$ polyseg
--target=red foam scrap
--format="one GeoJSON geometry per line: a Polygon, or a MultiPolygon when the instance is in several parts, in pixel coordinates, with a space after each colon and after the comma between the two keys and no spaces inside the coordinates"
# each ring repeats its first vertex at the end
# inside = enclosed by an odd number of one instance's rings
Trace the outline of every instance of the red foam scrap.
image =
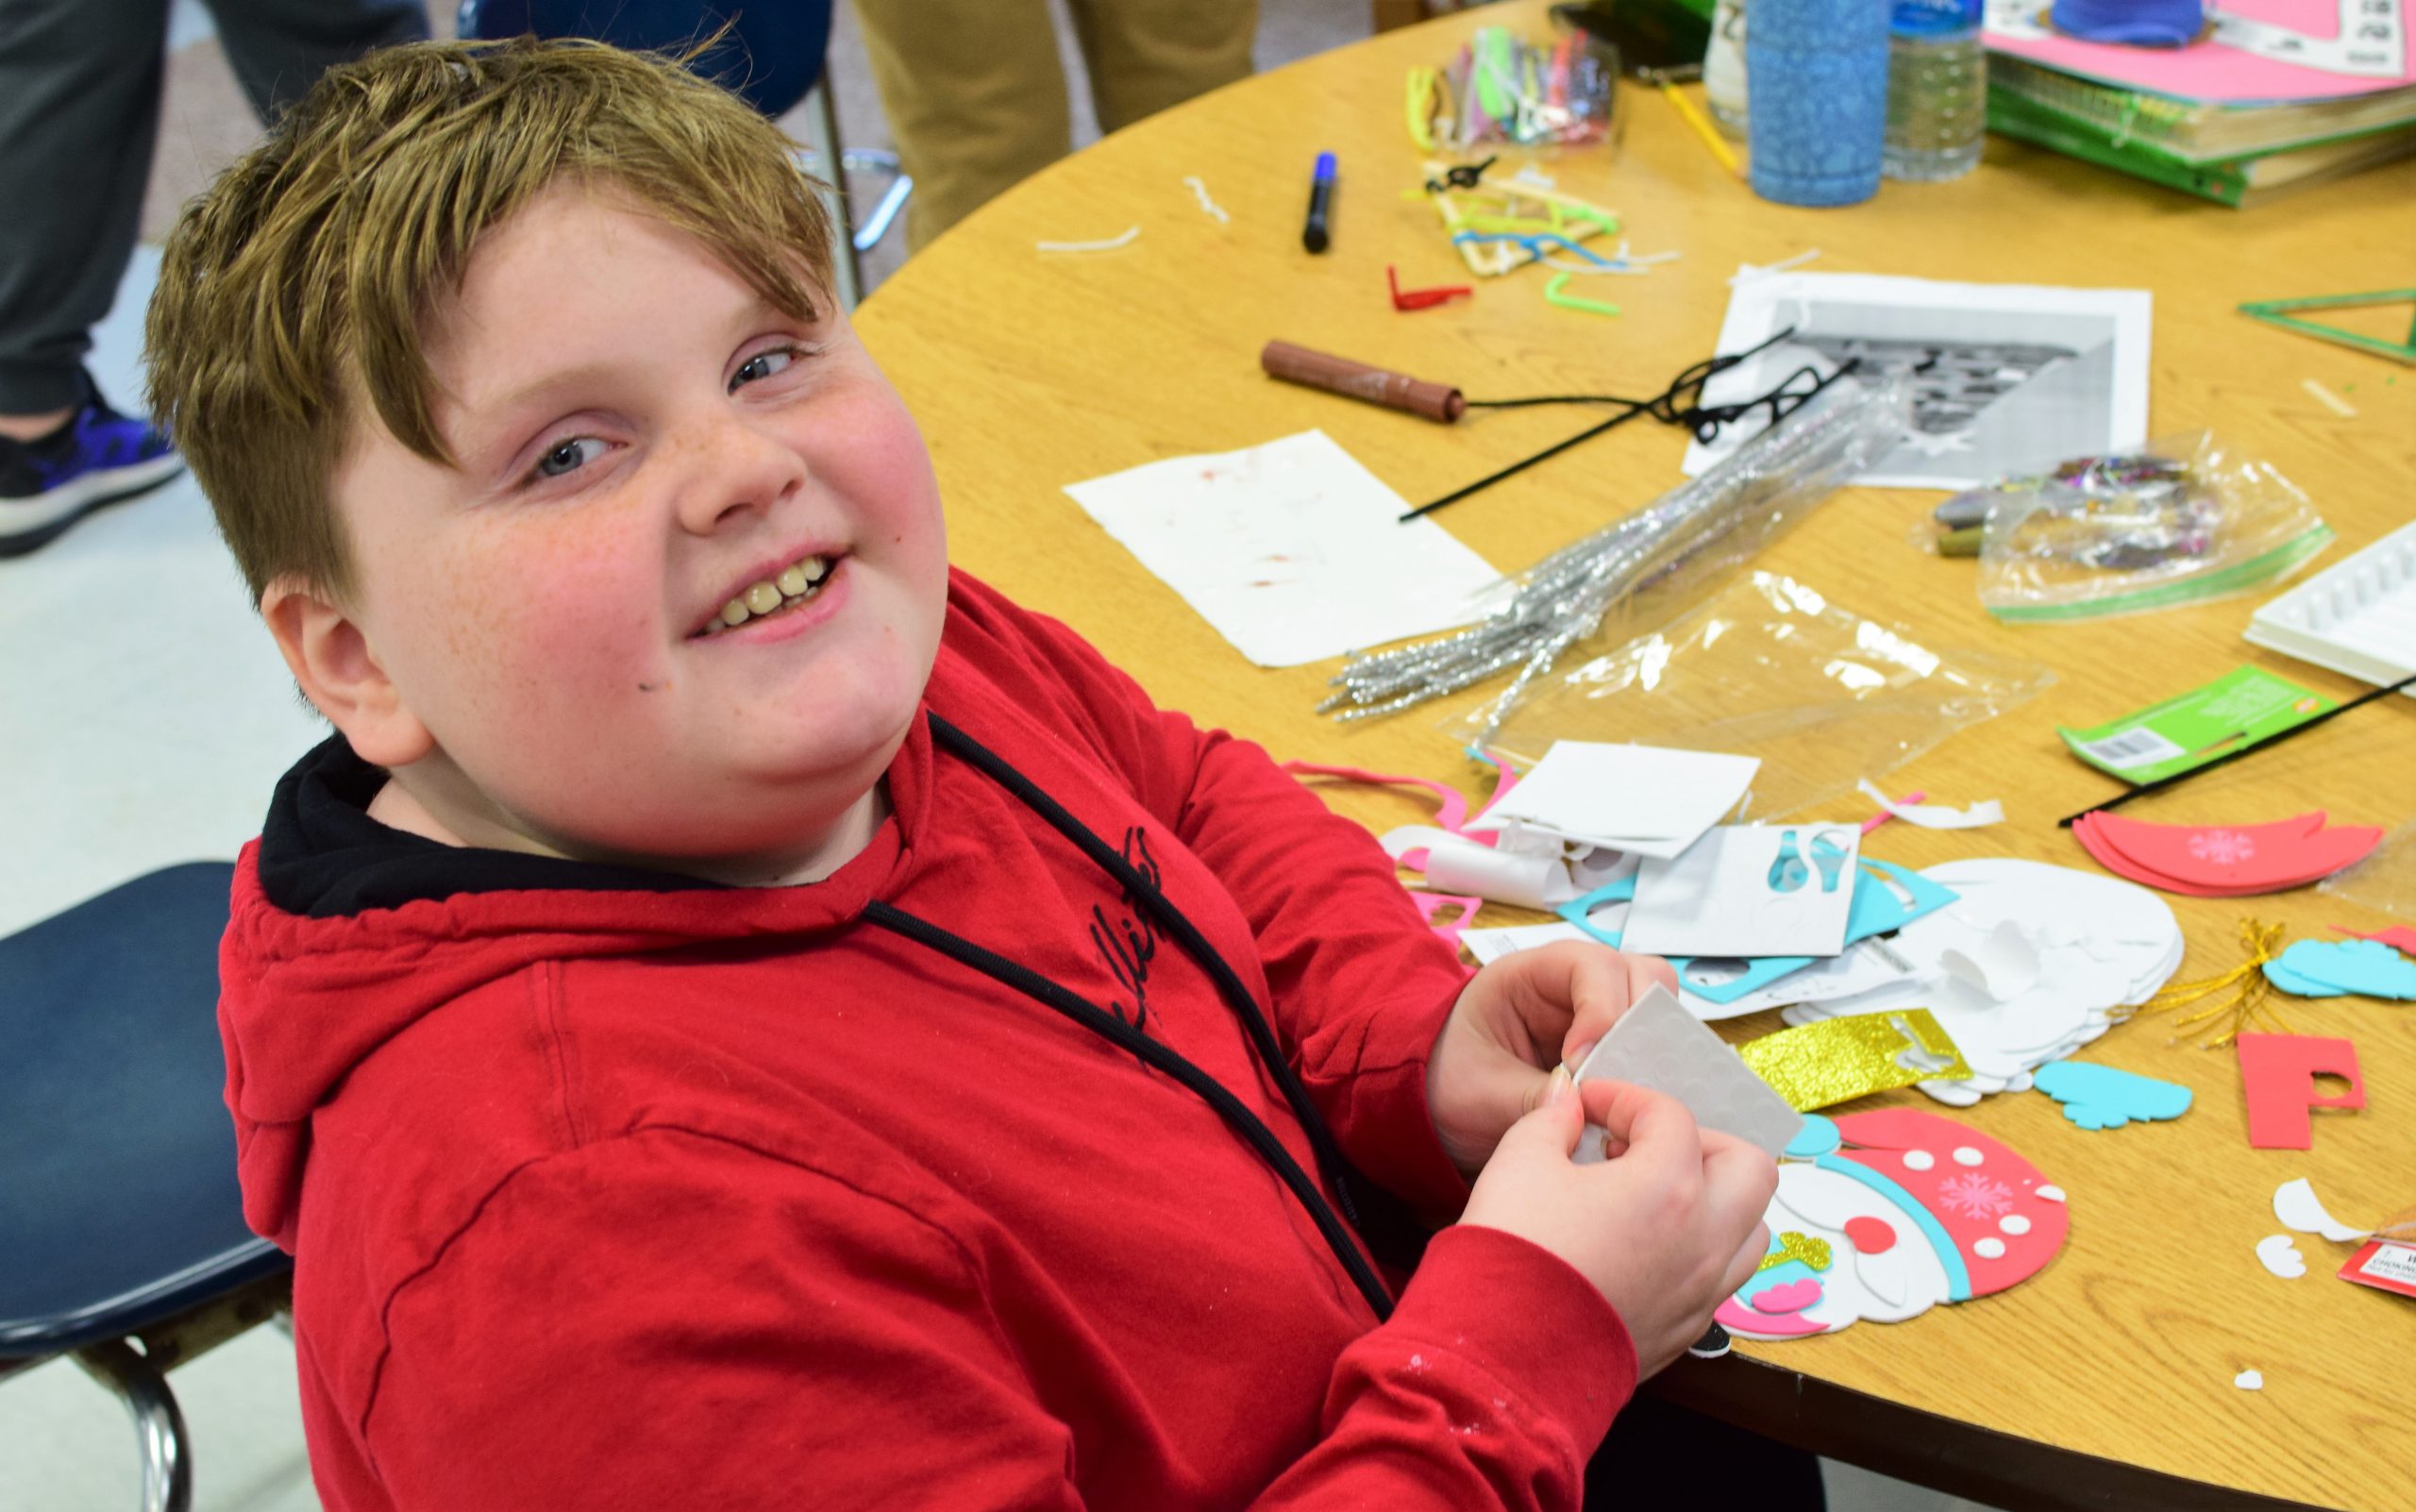
{"type": "Polygon", "coordinates": [[[2365,856],[2380,840],[2379,828],[2344,826],[2325,828],[2326,815],[2320,811],[2272,823],[2247,826],[2204,825],[2158,825],[2102,813],[2090,817],[2096,835],[2143,868],[2201,887],[2229,893],[2282,889],[2325,876],[2365,856]]]}
{"type": "Polygon", "coordinates": [[[2091,856],[2109,870],[2144,884],[2189,896],[2239,897],[2288,890],[2315,882],[2363,858],[2380,842],[2380,828],[2357,826],[2324,827],[2324,814],[2318,812],[2262,826],[2164,826],[2094,812],[2074,822],[2073,832],[2091,856]]]}
{"type": "Polygon", "coordinates": [[[2373,940],[2387,944],[2408,955],[2416,956],[2416,927],[2393,926],[2376,932],[2361,932],[2343,926],[2332,925],[2334,931],[2355,938],[2373,940]]]}
{"type": "Polygon", "coordinates": [[[2364,1109],[2366,1099],[2355,1046],[2348,1039],[2301,1035],[2241,1033],[2236,1042],[2247,1111],[2249,1143],[2256,1149],[2309,1150],[2312,1142],[2312,1107],[2364,1109]],[[2340,1075],[2350,1083],[2347,1092],[2330,1096],[2318,1095],[2313,1079],[2318,1074],[2340,1075]]]}

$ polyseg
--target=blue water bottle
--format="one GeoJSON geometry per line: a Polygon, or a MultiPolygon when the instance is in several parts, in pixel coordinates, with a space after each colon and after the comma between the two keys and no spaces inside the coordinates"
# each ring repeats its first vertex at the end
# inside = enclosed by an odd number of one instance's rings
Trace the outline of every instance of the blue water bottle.
{"type": "Polygon", "coordinates": [[[1889,55],[1889,0],[1746,0],[1746,72],[1751,90],[1748,121],[1751,185],[1757,194],[1776,202],[1808,206],[1854,204],[1876,193],[1881,175],[1889,55]]]}

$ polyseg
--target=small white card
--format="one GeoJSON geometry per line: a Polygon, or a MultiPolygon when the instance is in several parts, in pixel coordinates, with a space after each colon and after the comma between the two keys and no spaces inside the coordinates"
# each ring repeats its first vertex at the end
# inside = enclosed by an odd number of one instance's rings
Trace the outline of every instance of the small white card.
{"type": "Polygon", "coordinates": [[[1742,800],[1760,764],[1759,758],[1642,746],[1558,740],[1512,790],[1465,827],[1476,831],[1502,830],[1514,822],[1576,841],[1648,857],[1671,857],[1684,850],[1742,800]]]}
{"type": "Polygon", "coordinates": [[[1586,941],[1593,938],[1573,923],[1556,922],[1547,924],[1467,929],[1461,932],[1459,939],[1481,966],[1519,950],[1565,941],[1586,941]]]}
{"type": "Polygon", "coordinates": [[[1468,624],[1485,613],[1504,588],[1495,568],[1429,518],[1402,523],[1408,503],[1321,431],[1314,430],[1236,452],[1172,458],[1065,487],[1078,505],[1252,663],[1268,667],[1293,666],[1468,624]]]}
{"type": "Polygon", "coordinates": [[[1836,956],[1843,950],[1852,909],[1860,837],[1856,825],[1735,826],[1714,829],[1676,859],[1647,858],[1638,875],[1635,903],[1626,921],[1621,949],[1643,953],[1696,957],[1836,956]]]}
{"type": "MultiPolygon", "coordinates": [[[[1746,1140],[1775,1159],[1801,1129],[1803,1118],[1719,1036],[1689,1014],[1671,994],[1656,984],[1630,1005],[1574,1073],[1579,1084],[1596,1080],[1623,1081],[1676,1098],[1686,1106],[1701,1127],[1715,1129],[1746,1140]]],[[[1604,1158],[1604,1130],[1589,1123],[1581,1139],[1575,1161],[1589,1164],[1604,1158]]]]}

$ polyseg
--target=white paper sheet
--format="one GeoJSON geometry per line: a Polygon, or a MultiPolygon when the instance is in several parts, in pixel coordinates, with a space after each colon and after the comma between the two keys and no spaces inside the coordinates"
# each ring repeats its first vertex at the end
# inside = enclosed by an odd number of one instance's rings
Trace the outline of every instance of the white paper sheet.
{"type": "MultiPolygon", "coordinates": [[[[1698,1124],[1743,1138],[1775,1158],[1802,1127],[1803,1117],[1752,1070],[1726,1043],[1689,1014],[1669,992],[1656,985],[1635,1000],[1576,1070],[1577,1083],[1616,1079],[1672,1096],[1688,1107],[1698,1124]]],[[[1583,1164],[1603,1159],[1603,1130],[1588,1125],[1574,1159],[1583,1164]]]]}
{"type": "Polygon", "coordinates": [[[1636,900],[1626,922],[1621,948],[1654,954],[1703,957],[1835,956],[1843,951],[1856,880],[1859,832],[1854,825],[1733,826],[1713,829],[1676,859],[1646,859],[1638,875],[1636,900]]]}
{"type": "MultiPolygon", "coordinates": [[[[1703,391],[1706,406],[1762,396],[1806,364],[1828,373],[1850,343],[1880,359],[1907,365],[1935,350],[1940,355],[1916,396],[1916,425],[1901,444],[1857,480],[1867,486],[1960,489],[1980,486],[2007,473],[2045,471],[2065,458],[2136,448],[2147,440],[2151,297],[2148,291],[1955,283],[1888,276],[1792,273],[1740,279],[1735,287],[1717,347],[1722,353],[1742,352],[1792,326],[1797,335],[1712,378],[1703,391]]],[[[1751,418],[1725,426],[1711,444],[1692,443],[1682,465],[1687,477],[1701,476],[1763,426],[1751,418]]]]}
{"type": "Polygon", "coordinates": [[[1760,764],[1759,758],[1642,746],[1559,740],[1510,793],[1468,823],[1469,831],[1506,830],[1514,823],[1577,841],[1643,856],[1669,857],[1684,850],[1742,800],[1760,764]]]}
{"type": "Polygon", "coordinates": [[[1470,623],[1486,613],[1502,585],[1499,572],[1432,520],[1400,521],[1410,505],[1321,431],[1313,430],[1237,452],[1173,458],[1065,487],[1076,503],[1254,664],[1271,668],[1297,665],[1470,623]]]}

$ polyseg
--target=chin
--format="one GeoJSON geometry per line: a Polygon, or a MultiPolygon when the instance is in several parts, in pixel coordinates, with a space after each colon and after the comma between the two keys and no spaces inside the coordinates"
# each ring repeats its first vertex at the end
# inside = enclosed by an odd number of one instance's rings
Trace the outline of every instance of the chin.
{"type": "Polygon", "coordinates": [[[849,687],[847,697],[800,699],[785,719],[758,726],[735,762],[750,781],[779,786],[859,777],[867,787],[885,768],[920,713],[923,679],[898,676],[885,688],[849,687]]]}

